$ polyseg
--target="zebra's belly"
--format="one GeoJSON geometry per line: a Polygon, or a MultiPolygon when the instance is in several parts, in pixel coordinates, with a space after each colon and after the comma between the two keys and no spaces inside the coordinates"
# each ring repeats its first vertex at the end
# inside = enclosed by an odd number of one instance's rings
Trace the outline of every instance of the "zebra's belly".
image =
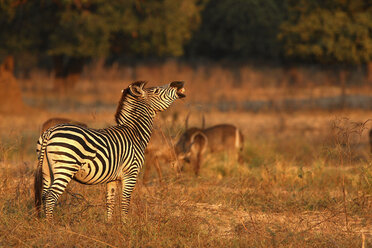
{"type": "Polygon", "coordinates": [[[90,168],[89,163],[86,164],[85,163],[75,175],[74,180],[75,180],[81,183],[88,183],[91,178],[91,176],[89,176],[91,171],[91,166],[90,168]]]}
{"type": "Polygon", "coordinates": [[[79,170],[75,175],[73,179],[78,182],[84,184],[91,184],[89,185],[105,183],[112,180],[112,178],[107,178],[105,172],[101,171],[101,168],[98,169],[93,165],[92,160],[88,162],[84,163],[79,170]]]}

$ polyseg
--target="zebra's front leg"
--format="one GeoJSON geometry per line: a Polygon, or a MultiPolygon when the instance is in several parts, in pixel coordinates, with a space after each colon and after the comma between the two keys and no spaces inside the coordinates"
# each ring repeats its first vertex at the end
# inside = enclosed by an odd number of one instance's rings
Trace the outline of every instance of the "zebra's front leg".
{"type": "Polygon", "coordinates": [[[107,182],[106,203],[107,213],[106,218],[107,222],[111,222],[115,204],[115,198],[117,187],[117,181],[113,181],[108,183],[107,182]]]}
{"type": "Polygon", "coordinates": [[[130,174],[125,177],[122,181],[122,188],[121,207],[121,221],[124,222],[126,220],[129,209],[130,202],[131,198],[131,195],[135,186],[137,179],[138,171],[136,170],[130,174]]]}

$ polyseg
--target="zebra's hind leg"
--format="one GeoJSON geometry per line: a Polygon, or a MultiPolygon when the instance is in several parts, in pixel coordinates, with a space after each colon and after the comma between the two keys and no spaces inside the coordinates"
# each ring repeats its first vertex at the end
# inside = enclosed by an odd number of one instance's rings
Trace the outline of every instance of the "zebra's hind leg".
{"type": "Polygon", "coordinates": [[[126,176],[122,181],[122,188],[121,207],[121,221],[124,222],[126,221],[127,215],[129,210],[129,206],[132,192],[136,183],[137,179],[138,171],[136,170],[134,171],[132,171],[132,173],[126,176]]]}
{"type": "Polygon", "coordinates": [[[68,184],[75,175],[78,169],[79,168],[75,168],[75,166],[71,166],[71,164],[58,164],[58,166],[55,166],[54,169],[53,173],[54,175],[54,179],[50,186],[45,192],[46,193],[43,192],[45,208],[45,212],[47,220],[50,221],[53,219],[53,210],[57,202],[59,197],[62,195],[66,188],[68,184]]]}
{"type": "Polygon", "coordinates": [[[115,197],[117,189],[117,181],[113,181],[108,183],[107,184],[106,200],[107,216],[107,222],[110,222],[112,219],[112,217],[114,209],[115,201],[115,197]]]}

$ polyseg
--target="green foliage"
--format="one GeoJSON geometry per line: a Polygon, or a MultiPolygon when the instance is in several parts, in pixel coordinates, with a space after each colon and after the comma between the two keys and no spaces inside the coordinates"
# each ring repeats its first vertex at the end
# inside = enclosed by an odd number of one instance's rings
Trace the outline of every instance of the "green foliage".
{"type": "Polygon", "coordinates": [[[264,58],[276,58],[280,50],[279,44],[276,40],[278,29],[284,15],[284,9],[280,1],[272,0],[210,0],[203,11],[202,18],[202,24],[200,30],[194,35],[194,39],[190,45],[190,52],[204,55],[216,58],[226,57],[243,58],[255,57],[264,58]]]}
{"type": "Polygon", "coordinates": [[[311,1],[313,2],[304,1],[294,2],[289,4],[289,16],[288,20],[282,23],[279,37],[284,43],[285,54],[289,57],[324,63],[355,64],[360,64],[370,61],[372,57],[372,7],[367,5],[367,1],[355,1],[334,0],[330,1],[311,1]]]}
{"type": "Polygon", "coordinates": [[[371,61],[372,53],[372,6],[365,0],[346,1],[346,0],[315,1],[245,0],[119,0],[115,1],[93,0],[19,1],[3,0],[0,3],[0,60],[7,55],[14,55],[26,57],[47,56],[60,57],[67,61],[71,58],[79,59],[105,57],[119,58],[124,57],[152,57],[183,56],[186,47],[187,54],[191,56],[204,56],[212,58],[269,59],[277,59],[284,55],[291,59],[325,63],[352,64],[361,64],[371,61]]]}
{"type": "Polygon", "coordinates": [[[48,55],[65,55],[75,57],[94,57],[105,56],[109,50],[109,41],[110,33],[113,28],[106,16],[109,16],[113,10],[106,7],[104,1],[98,0],[93,1],[89,1],[89,4],[80,6],[73,6],[73,1],[65,1],[60,10],[56,13],[57,15],[56,25],[49,34],[49,47],[47,51],[48,55]]]}
{"type": "Polygon", "coordinates": [[[9,0],[0,1],[0,62],[6,55],[13,55],[21,53],[25,51],[34,52],[35,45],[39,43],[40,39],[38,36],[38,28],[34,26],[32,21],[38,18],[34,15],[28,15],[27,13],[33,13],[33,6],[22,4],[24,3],[20,2],[9,0]]]}
{"type": "Polygon", "coordinates": [[[132,1],[123,0],[110,2],[102,0],[80,1],[69,0],[59,1],[26,1],[16,2],[7,0],[0,3],[0,21],[2,25],[0,32],[0,54],[6,54],[23,53],[33,51],[40,55],[45,54],[51,56],[63,56],[67,58],[89,58],[106,57],[110,54],[131,55],[179,56],[183,54],[183,45],[190,39],[192,30],[196,28],[199,22],[199,8],[194,0],[190,0],[132,1]]]}
{"type": "Polygon", "coordinates": [[[183,45],[191,38],[192,32],[198,25],[200,21],[199,12],[199,7],[196,0],[164,0],[160,1],[154,0],[144,2],[140,1],[136,2],[124,10],[128,21],[125,25],[120,27],[117,32],[113,34],[113,52],[121,54],[130,54],[146,56],[179,56],[183,54],[183,45]]]}

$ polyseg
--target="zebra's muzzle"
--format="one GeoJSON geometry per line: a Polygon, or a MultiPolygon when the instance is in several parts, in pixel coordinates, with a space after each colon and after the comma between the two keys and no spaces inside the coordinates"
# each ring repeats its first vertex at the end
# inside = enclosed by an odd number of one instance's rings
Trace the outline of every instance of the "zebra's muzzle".
{"type": "Polygon", "coordinates": [[[186,89],[182,86],[184,86],[184,82],[180,81],[174,81],[176,82],[172,82],[170,85],[171,87],[175,87],[177,90],[177,94],[179,98],[183,98],[187,96],[184,94],[185,90],[186,89]]]}

